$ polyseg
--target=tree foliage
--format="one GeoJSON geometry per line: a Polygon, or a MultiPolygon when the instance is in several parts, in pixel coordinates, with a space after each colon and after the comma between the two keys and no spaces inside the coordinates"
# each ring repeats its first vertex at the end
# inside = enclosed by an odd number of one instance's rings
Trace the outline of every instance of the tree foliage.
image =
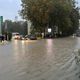
{"type": "Polygon", "coordinates": [[[27,22],[19,21],[15,22],[14,20],[14,22],[10,20],[5,20],[5,22],[3,24],[2,31],[3,35],[6,31],[9,32],[13,33],[14,32],[19,32],[21,34],[26,35],[27,33],[27,22]],[[7,24],[6,25],[6,23],[7,23],[7,24]]]}
{"type": "MultiPolygon", "coordinates": [[[[75,7],[74,0],[21,0],[22,2],[22,6],[21,15],[24,19],[28,20],[27,19],[31,21],[33,27],[32,28],[38,31],[39,31],[43,32],[46,27],[49,27],[54,28],[54,26],[58,26],[58,35],[61,30],[62,34],[70,34],[68,33],[69,31],[71,35],[78,27],[78,11],[75,7]]],[[[54,31],[53,32],[54,34],[54,31]]]]}

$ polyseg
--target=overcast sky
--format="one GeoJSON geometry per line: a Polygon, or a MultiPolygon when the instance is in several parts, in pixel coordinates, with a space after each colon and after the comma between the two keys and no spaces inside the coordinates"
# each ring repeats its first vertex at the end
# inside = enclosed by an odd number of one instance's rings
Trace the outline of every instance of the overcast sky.
{"type": "MultiPolygon", "coordinates": [[[[5,19],[8,19],[15,20],[15,16],[19,16],[18,12],[21,8],[20,4],[21,4],[20,0],[0,0],[0,16],[3,16],[5,21],[5,19]]],[[[80,0],[76,0],[78,1],[78,4],[76,5],[80,6],[80,0]]],[[[20,19],[20,17],[17,18],[20,19]]]]}
{"type": "Polygon", "coordinates": [[[80,0],[76,0],[78,3],[79,8],[80,6],[80,0]]]}
{"type": "Polygon", "coordinates": [[[5,20],[6,19],[9,19],[14,20],[15,18],[15,16],[19,16],[18,12],[21,8],[20,4],[21,4],[20,0],[0,0],[0,16],[3,16],[5,20]]]}

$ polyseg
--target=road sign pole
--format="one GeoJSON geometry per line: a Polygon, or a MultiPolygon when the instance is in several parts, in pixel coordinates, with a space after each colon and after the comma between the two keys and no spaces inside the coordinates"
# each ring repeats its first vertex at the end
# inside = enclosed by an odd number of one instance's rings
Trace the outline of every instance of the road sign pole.
{"type": "Polygon", "coordinates": [[[0,16],[0,34],[2,34],[2,28],[3,20],[3,16],[0,16]]]}

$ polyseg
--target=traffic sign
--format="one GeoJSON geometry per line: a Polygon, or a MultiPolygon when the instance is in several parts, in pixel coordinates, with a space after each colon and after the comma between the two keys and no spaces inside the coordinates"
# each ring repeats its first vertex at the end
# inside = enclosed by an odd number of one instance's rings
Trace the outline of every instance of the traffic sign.
{"type": "Polygon", "coordinates": [[[2,28],[3,20],[3,16],[0,16],[0,34],[2,34],[2,28]]]}

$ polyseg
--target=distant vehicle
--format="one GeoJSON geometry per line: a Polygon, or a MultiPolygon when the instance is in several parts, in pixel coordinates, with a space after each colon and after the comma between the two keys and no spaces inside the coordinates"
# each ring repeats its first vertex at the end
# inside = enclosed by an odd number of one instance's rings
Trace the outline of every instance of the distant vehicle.
{"type": "Polygon", "coordinates": [[[77,50],[73,52],[75,53],[75,58],[76,64],[80,64],[80,49],[77,50]]]}
{"type": "Polygon", "coordinates": [[[26,41],[27,40],[29,39],[27,34],[25,37],[26,41]]]}
{"type": "Polygon", "coordinates": [[[21,37],[19,33],[12,33],[13,40],[14,39],[15,39],[19,40],[21,37]]]}
{"type": "Polygon", "coordinates": [[[79,37],[80,37],[80,33],[77,33],[76,36],[79,37]]]}
{"type": "Polygon", "coordinates": [[[13,31],[12,36],[19,35],[19,33],[18,32],[14,32],[13,31]]]}
{"type": "Polygon", "coordinates": [[[26,35],[25,38],[28,39],[33,40],[37,40],[37,39],[36,35],[31,35],[33,34],[29,35],[26,35]]]}
{"type": "Polygon", "coordinates": [[[4,35],[0,35],[0,40],[1,42],[4,41],[5,38],[4,35]]]}
{"type": "Polygon", "coordinates": [[[20,40],[26,40],[25,36],[21,35],[20,36],[20,40]]]}

